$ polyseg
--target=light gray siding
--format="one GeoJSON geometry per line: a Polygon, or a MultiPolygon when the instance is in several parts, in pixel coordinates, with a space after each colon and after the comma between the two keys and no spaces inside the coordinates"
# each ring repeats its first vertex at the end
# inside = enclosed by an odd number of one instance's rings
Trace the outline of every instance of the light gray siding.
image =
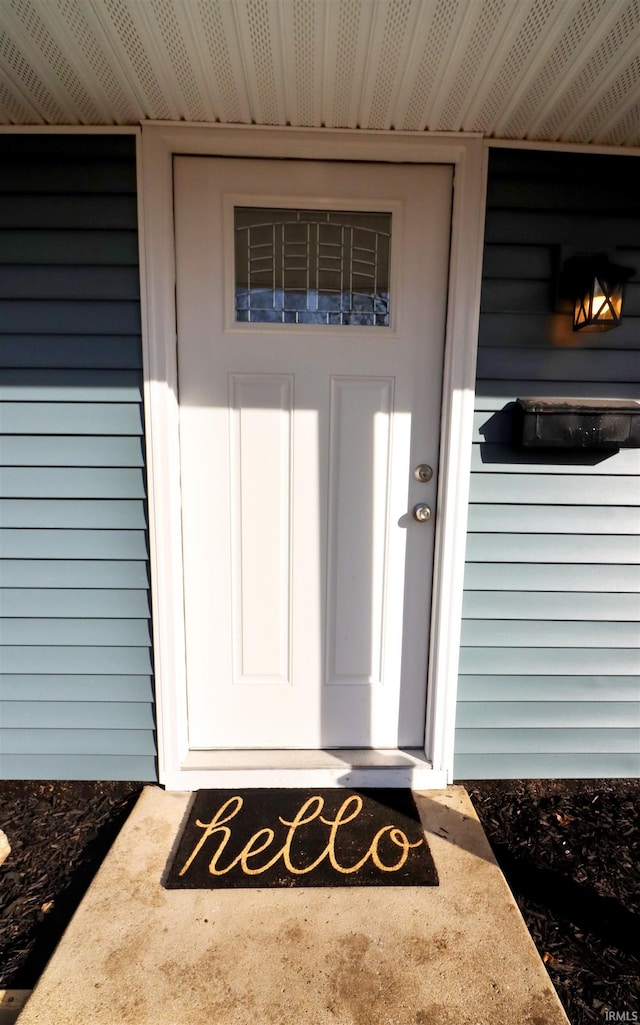
{"type": "Polygon", "coordinates": [[[492,150],[490,164],[462,642],[456,729],[455,778],[640,776],[640,449],[626,449],[616,454],[526,451],[514,446],[512,404],[518,396],[640,398],[640,204],[637,187],[640,162],[635,158],[492,150]],[[613,260],[637,269],[626,295],[624,323],[618,329],[603,334],[573,335],[569,316],[558,303],[556,280],[561,261],[576,251],[608,252],[613,260]]]}
{"type": "Polygon", "coordinates": [[[1,138],[0,193],[0,778],[156,779],[144,453],[136,195],[135,143],[132,136],[6,135],[1,138]]]}

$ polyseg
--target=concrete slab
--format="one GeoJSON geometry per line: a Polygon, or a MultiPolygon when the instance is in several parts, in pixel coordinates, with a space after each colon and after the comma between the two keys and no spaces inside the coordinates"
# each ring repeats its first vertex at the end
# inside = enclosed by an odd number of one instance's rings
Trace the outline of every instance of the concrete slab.
{"type": "Polygon", "coordinates": [[[161,887],[161,878],[191,796],[146,788],[89,890],[19,1019],[19,1025],[354,1025],[558,1025],[569,1023],[491,851],[466,792],[459,786],[415,795],[440,878],[440,886],[335,889],[168,891],[161,887]]]}

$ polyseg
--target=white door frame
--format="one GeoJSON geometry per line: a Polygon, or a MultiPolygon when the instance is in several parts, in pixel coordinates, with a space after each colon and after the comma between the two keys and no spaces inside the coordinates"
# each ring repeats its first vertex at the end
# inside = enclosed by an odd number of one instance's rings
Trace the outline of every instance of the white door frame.
{"type": "Polygon", "coordinates": [[[157,723],[160,782],[172,790],[236,786],[321,786],[412,785],[415,789],[445,786],[452,778],[456,696],[470,466],[486,184],[486,148],[481,136],[216,126],[201,127],[160,123],[143,124],[139,154],[139,203],[143,320],[144,383],[157,723]],[[443,389],[425,749],[413,758],[381,752],[190,752],[188,747],[181,530],[179,427],[177,393],[174,226],[173,221],[173,156],[179,154],[391,162],[445,163],[454,165],[452,228],[443,389]]]}

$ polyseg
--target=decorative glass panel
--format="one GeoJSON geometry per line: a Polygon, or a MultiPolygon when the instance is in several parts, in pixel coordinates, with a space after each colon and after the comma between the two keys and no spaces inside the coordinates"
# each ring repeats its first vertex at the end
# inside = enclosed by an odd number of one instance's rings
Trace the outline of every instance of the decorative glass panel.
{"type": "Polygon", "coordinates": [[[235,208],[235,272],[236,320],[241,322],[389,326],[390,237],[391,213],[251,208],[235,208]]]}

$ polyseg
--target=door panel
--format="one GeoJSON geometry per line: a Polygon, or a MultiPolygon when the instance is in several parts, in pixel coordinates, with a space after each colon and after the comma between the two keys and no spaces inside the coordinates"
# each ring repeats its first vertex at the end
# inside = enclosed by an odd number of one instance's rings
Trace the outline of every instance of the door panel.
{"type": "Polygon", "coordinates": [[[300,748],[421,746],[424,734],[434,526],[413,520],[410,509],[419,501],[435,507],[451,197],[451,168],[440,166],[289,162],[180,157],[175,160],[175,192],[180,430],[189,737],[191,748],[300,748]],[[429,462],[435,474],[426,484],[415,479],[416,464],[429,462]],[[373,231],[391,223],[391,265],[388,269],[389,240],[375,241],[373,231]]]}
{"type": "Polygon", "coordinates": [[[231,579],[241,585],[234,588],[233,631],[235,643],[235,674],[238,682],[270,682],[290,683],[291,558],[290,553],[291,525],[291,458],[293,398],[293,375],[274,375],[229,374],[229,423],[231,528],[231,579]]]}
{"type": "Polygon", "coordinates": [[[393,378],[367,378],[353,377],[331,378],[329,452],[327,632],[326,646],[328,667],[327,685],[383,684],[382,649],[386,565],[388,555],[387,496],[391,454],[391,419],[393,407],[393,378]]]}

